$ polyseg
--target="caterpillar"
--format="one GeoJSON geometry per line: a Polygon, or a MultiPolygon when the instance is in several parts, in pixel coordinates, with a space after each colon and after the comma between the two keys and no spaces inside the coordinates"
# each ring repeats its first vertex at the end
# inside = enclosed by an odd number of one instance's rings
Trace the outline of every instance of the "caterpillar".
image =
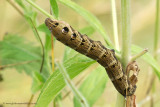
{"type": "Polygon", "coordinates": [[[104,46],[102,44],[100,41],[95,41],[90,39],[87,35],[83,35],[79,32],[75,30],[67,23],[63,21],[56,20],[52,20],[49,18],[48,17],[45,21],[45,23],[48,28],[58,41],[59,41],[80,53],[85,55],[95,60],[101,65],[104,67],[110,79],[118,92],[121,93],[124,97],[133,95],[136,89],[136,85],[133,86],[131,85],[129,80],[124,72],[124,71],[120,62],[115,56],[115,52],[112,48],[112,50],[108,49],[104,46]]]}

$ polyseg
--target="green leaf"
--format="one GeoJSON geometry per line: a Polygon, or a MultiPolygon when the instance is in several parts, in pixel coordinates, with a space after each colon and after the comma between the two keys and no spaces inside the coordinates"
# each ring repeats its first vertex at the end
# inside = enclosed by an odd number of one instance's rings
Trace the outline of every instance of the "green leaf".
{"type": "MultiPolygon", "coordinates": [[[[56,96],[60,91],[64,88],[65,84],[63,77],[60,71],[58,70],[56,70],[49,78],[45,83],[39,97],[37,101],[36,107],[44,107],[48,106],[48,105],[56,96]]],[[[74,56],[73,55],[72,59],[69,59],[64,62],[64,65],[66,69],[67,70],[70,77],[72,79],[85,69],[95,62],[94,60],[93,62],[93,60],[86,57],[82,55],[79,54],[74,56]]]]}
{"type": "Polygon", "coordinates": [[[42,76],[43,75],[38,72],[33,72],[32,76],[33,80],[32,81],[32,85],[31,89],[33,94],[34,94],[42,88],[45,81],[45,78],[42,76]]]}
{"type": "Polygon", "coordinates": [[[83,15],[84,19],[88,21],[92,27],[96,29],[103,37],[108,45],[111,46],[112,46],[111,40],[109,38],[104,28],[98,19],[92,14],[88,11],[83,8],[77,4],[73,2],[70,0],[57,0],[59,1],[65,5],[71,8],[81,15],[82,17],[83,15]]]}
{"type": "MultiPolygon", "coordinates": [[[[156,60],[155,60],[151,54],[147,53],[143,55],[142,58],[151,66],[155,69],[155,71],[154,69],[155,73],[160,80],[160,66],[156,60]]],[[[132,45],[132,52],[133,54],[137,54],[141,52],[142,51],[144,50],[138,46],[134,45],[132,45]]]]}
{"type": "Polygon", "coordinates": [[[59,16],[59,11],[57,1],[55,0],[50,0],[50,2],[53,14],[56,18],[57,20],[59,16]]]}
{"type": "Polygon", "coordinates": [[[43,32],[47,35],[51,35],[51,33],[45,24],[42,24],[38,26],[37,29],[38,31],[42,31],[43,32]]]}
{"type": "MultiPolygon", "coordinates": [[[[40,47],[34,46],[33,43],[27,42],[27,40],[21,36],[9,34],[7,35],[5,35],[3,41],[0,41],[0,52],[1,64],[2,66],[9,65],[14,65],[12,66],[8,66],[17,69],[18,72],[24,71],[31,76],[33,71],[38,71],[40,68],[42,59],[41,55],[41,51],[40,47]]],[[[46,64],[45,64],[42,72],[44,77],[47,78],[48,78],[49,74],[46,64]]]]}
{"type": "MultiPolygon", "coordinates": [[[[107,80],[108,82],[108,77],[106,73],[104,68],[101,66],[98,67],[91,73],[90,74],[85,80],[80,87],[79,90],[84,97],[85,97],[88,102],[90,106],[91,107],[98,99],[102,94],[104,91],[106,86],[107,80]]],[[[76,97],[74,97],[74,107],[81,107],[81,105],[79,101],[78,101],[76,97]]]]}

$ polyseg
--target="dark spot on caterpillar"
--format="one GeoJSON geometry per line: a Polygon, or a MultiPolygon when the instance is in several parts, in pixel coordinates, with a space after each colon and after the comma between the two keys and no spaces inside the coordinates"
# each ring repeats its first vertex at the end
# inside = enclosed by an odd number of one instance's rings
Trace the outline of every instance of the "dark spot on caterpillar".
{"type": "Polygon", "coordinates": [[[76,38],[77,35],[74,33],[73,32],[72,37],[76,38]]]}
{"type": "Polygon", "coordinates": [[[92,47],[91,50],[94,50],[92,47]]]}
{"type": "Polygon", "coordinates": [[[112,68],[116,67],[114,66],[116,65],[112,65],[112,68]]]}
{"type": "Polygon", "coordinates": [[[71,41],[74,40],[76,39],[70,38],[71,41]]]}
{"type": "Polygon", "coordinates": [[[58,24],[60,23],[55,23],[56,26],[60,25],[58,24]]]}
{"type": "Polygon", "coordinates": [[[83,42],[85,42],[84,38],[82,41],[83,42]]]}
{"type": "Polygon", "coordinates": [[[66,27],[65,26],[62,30],[62,33],[66,33],[65,34],[69,32],[69,29],[66,27]]]}
{"type": "Polygon", "coordinates": [[[56,23],[52,26],[55,27],[56,27],[60,24],[58,23],[56,23]]]}
{"type": "Polygon", "coordinates": [[[120,81],[122,81],[122,78],[117,79],[120,81]]]}
{"type": "Polygon", "coordinates": [[[103,55],[103,57],[106,57],[106,55],[103,55]]]}
{"type": "Polygon", "coordinates": [[[84,45],[83,41],[80,45],[84,45]]]}
{"type": "MultiPolygon", "coordinates": [[[[127,90],[125,88],[124,92],[125,94],[127,90]]],[[[126,97],[126,96],[125,95],[125,97],[126,97]]]]}

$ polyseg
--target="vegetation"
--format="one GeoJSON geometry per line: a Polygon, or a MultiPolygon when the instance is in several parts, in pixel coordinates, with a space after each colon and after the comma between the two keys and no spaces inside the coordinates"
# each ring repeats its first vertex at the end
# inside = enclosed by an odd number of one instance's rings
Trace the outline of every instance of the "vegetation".
{"type": "MultiPolygon", "coordinates": [[[[83,18],[83,24],[81,29],[78,28],[78,24],[73,25],[73,27],[77,27],[82,34],[86,34],[92,38],[100,39],[104,44],[107,48],[114,49],[117,57],[121,60],[124,69],[130,61],[139,59],[140,67],[141,71],[140,72],[141,75],[144,73],[152,77],[148,82],[149,86],[145,87],[146,83],[142,83],[138,85],[137,90],[139,91],[139,87],[147,88],[146,94],[139,98],[137,102],[138,105],[141,106],[148,104],[146,98],[150,97],[150,100],[154,106],[160,105],[160,103],[155,102],[158,98],[158,90],[159,86],[157,85],[156,78],[160,79],[160,65],[158,62],[159,58],[158,54],[159,50],[158,44],[159,32],[159,0],[157,0],[156,5],[156,12],[155,31],[149,31],[154,33],[154,36],[150,35],[149,40],[155,37],[153,44],[154,44],[153,55],[151,52],[145,53],[144,47],[151,48],[151,47],[144,46],[147,42],[141,46],[137,45],[133,42],[131,42],[131,36],[132,36],[131,29],[131,5],[130,1],[126,0],[121,0],[121,26],[118,22],[117,8],[115,0],[111,0],[112,9],[113,33],[114,37],[110,36],[106,29],[99,19],[92,13],[82,7],[78,1],[64,0],[50,0],[50,5],[50,10],[46,11],[39,5],[33,0],[15,0],[14,2],[11,0],[6,1],[26,20],[20,21],[17,25],[20,30],[19,23],[25,23],[26,28],[22,31],[24,32],[30,28],[33,32],[25,37],[19,33],[13,32],[8,32],[4,35],[1,34],[2,36],[0,43],[0,74],[5,75],[6,69],[14,69],[18,72],[23,72],[28,75],[32,78],[31,92],[32,92],[30,99],[26,101],[31,103],[34,97],[36,98],[36,107],[45,107],[50,105],[59,106],[66,106],[63,103],[64,100],[69,97],[70,93],[74,93],[71,103],[76,107],[85,106],[83,107],[92,106],[100,99],[104,99],[102,96],[106,89],[113,89],[109,85],[110,81],[103,67],[99,65],[97,65],[95,61],[82,55],[67,47],[64,48],[64,52],[59,51],[62,53],[58,60],[58,65],[56,60],[52,60],[53,57],[58,58],[55,57],[56,51],[54,51],[52,46],[54,45],[54,50],[56,50],[57,43],[55,39],[53,41],[54,43],[51,40],[51,34],[47,27],[45,26],[44,22],[45,18],[49,17],[55,19],[59,19],[68,20],[62,15],[66,15],[70,16],[70,23],[78,22],[79,18],[83,18]],[[151,71],[155,73],[149,74],[149,68],[145,67],[148,65],[154,69],[151,71]],[[71,79],[76,78],[78,82],[72,83],[71,79]],[[77,18],[72,21],[72,16],[73,18],[75,13],[77,18]],[[120,37],[122,39],[122,43],[118,41],[120,37]],[[72,89],[67,89],[66,85],[70,87],[72,89]],[[122,34],[118,33],[118,28],[122,31],[119,30],[122,34]],[[41,15],[44,18],[41,21],[41,15]],[[68,13],[72,10],[72,14],[68,13]],[[96,36],[90,36],[96,34],[96,36]],[[35,38],[33,40],[29,38],[35,38]],[[60,9],[64,8],[63,11],[60,9]],[[150,94],[150,89],[152,91],[150,94]],[[83,100],[85,102],[80,102],[83,100]],[[114,40],[114,43],[111,41],[114,40]],[[122,44],[122,46],[118,45],[122,44]]],[[[110,105],[116,105],[117,107],[121,107],[125,106],[124,97],[117,93],[117,101],[116,100],[110,105]]],[[[136,94],[138,99],[142,91],[136,94]]],[[[106,95],[104,96],[110,98],[113,94],[106,95]]],[[[105,104],[105,100],[102,100],[105,106],[110,106],[105,104]]],[[[137,39],[138,43],[139,44],[143,42],[137,39]]],[[[140,76],[138,81],[141,81],[141,76],[140,76]]],[[[4,82],[7,78],[7,75],[4,79],[4,82]]],[[[117,92],[114,89],[113,93],[117,92]]],[[[9,27],[10,25],[8,22],[7,24],[9,27]]],[[[29,103],[28,106],[32,106],[29,103]]],[[[63,46],[60,48],[63,49],[63,46]]]]}

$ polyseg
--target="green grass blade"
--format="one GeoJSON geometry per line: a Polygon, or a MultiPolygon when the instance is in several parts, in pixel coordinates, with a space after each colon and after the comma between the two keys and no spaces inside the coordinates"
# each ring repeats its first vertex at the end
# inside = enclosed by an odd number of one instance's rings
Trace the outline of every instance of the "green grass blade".
{"type": "Polygon", "coordinates": [[[50,4],[52,9],[53,15],[54,15],[57,20],[59,16],[59,11],[57,1],[55,0],[50,0],[50,4]]]}

